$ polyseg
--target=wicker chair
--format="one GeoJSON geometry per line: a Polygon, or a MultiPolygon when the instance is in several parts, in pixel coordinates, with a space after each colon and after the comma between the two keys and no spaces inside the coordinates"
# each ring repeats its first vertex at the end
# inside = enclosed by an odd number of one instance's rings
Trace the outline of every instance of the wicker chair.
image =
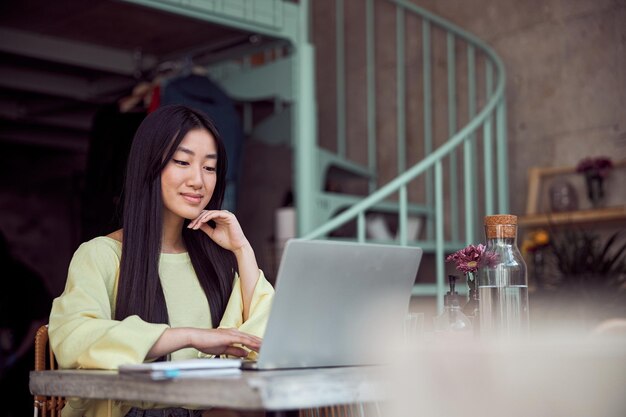
{"type": "MultiPolygon", "coordinates": [[[[53,352],[48,343],[48,325],[43,325],[38,330],[35,337],[35,371],[52,370],[58,368],[53,352]]],[[[65,404],[65,398],[56,396],[48,397],[49,396],[36,395],[34,398],[34,417],[59,417],[62,409],[65,404]]]]}
{"type": "Polygon", "coordinates": [[[338,405],[308,409],[299,410],[299,417],[381,417],[377,402],[373,404],[355,403],[354,404],[338,405]]]}

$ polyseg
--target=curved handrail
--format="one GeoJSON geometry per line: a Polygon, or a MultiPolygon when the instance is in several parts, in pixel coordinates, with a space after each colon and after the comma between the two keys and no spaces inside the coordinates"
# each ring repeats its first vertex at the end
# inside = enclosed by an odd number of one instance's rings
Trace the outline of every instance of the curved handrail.
{"type": "Polygon", "coordinates": [[[372,194],[350,208],[335,217],[325,224],[306,235],[301,238],[306,239],[314,239],[329,232],[342,225],[348,221],[354,219],[361,212],[396,192],[403,186],[428,169],[434,166],[436,162],[440,160],[448,154],[464,141],[466,137],[477,129],[487,117],[498,103],[499,99],[497,97],[493,97],[481,112],[469,123],[444,144],[442,145],[427,158],[414,165],[405,172],[372,194]]]}
{"type": "Polygon", "coordinates": [[[414,165],[396,178],[361,201],[344,211],[316,229],[301,238],[306,239],[312,239],[319,238],[358,216],[366,210],[399,190],[408,183],[440,161],[457,147],[481,126],[492,114],[498,105],[504,101],[505,71],[503,63],[491,48],[475,36],[456,26],[442,18],[431,13],[405,0],[386,0],[413,12],[455,34],[481,50],[492,60],[496,67],[497,81],[494,91],[484,107],[475,117],[448,140],[423,160],[414,165]]]}

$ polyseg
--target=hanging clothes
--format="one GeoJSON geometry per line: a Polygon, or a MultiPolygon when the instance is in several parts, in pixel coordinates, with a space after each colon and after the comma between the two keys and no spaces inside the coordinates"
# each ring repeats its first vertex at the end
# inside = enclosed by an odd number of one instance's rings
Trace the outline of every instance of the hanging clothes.
{"type": "Polygon", "coordinates": [[[170,79],[161,85],[161,105],[182,104],[205,112],[214,122],[224,143],[228,160],[228,167],[226,177],[227,184],[222,208],[235,212],[236,207],[238,183],[240,175],[241,152],[244,136],[242,124],[234,102],[225,92],[222,88],[212,81],[205,75],[188,74],[177,78],[170,79]]]}
{"type": "Polygon", "coordinates": [[[135,132],[146,115],[146,110],[139,110],[128,112],[121,112],[117,103],[102,107],[93,118],[90,139],[85,176],[85,184],[82,199],[81,222],[81,241],[87,241],[97,236],[105,235],[119,229],[122,225],[122,211],[121,196],[125,175],[127,159],[135,132]]]}
{"type": "Polygon", "coordinates": [[[150,103],[148,107],[148,113],[152,113],[153,112],[160,107],[160,96],[161,98],[160,85],[156,82],[152,90],[151,96],[150,103]]]}

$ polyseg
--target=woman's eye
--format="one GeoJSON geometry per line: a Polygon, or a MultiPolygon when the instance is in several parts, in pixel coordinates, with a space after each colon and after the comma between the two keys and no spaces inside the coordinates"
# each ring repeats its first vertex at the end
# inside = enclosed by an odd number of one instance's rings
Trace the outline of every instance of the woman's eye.
{"type": "Polygon", "coordinates": [[[189,163],[185,161],[173,159],[174,163],[176,163],[178,165],[185,166],[189,165],[189,163]]]}
{"type": "Polygon", "coordinates": [[[215,169],[217,168],[208,166],[204,168],[206,169],[205,170],[209,171],[210,172],[214,172],[217,170],[215,169]]]}

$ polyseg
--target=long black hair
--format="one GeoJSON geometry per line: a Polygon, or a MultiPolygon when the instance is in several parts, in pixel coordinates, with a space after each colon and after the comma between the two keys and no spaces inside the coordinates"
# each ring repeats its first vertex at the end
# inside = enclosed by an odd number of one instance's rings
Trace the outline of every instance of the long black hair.
{"type": "MultiPolygon", "coordinates": [[[[169,162],[184,137],[190,130],[201,129],[208,131],[216,141],[217,153],[216,186],[206,209],[220,209],[225,191],[227,163],[225,148],[217,130],[209,118],[199,111],[180,105],[169,105],[158,109],[146,117],[135,134],[128,159],[124,193],[123,232],[122,252],[114,319],[121,320],[132,315],[137,315],[147,322],[158,323],[169,323],[168,313],[158,271],[162,234],[162,213],[161,172],[169,162]]],[[[233,253],[217,245],[204,232],[182,228],[183,239],[196,274],[208,300],[213,326],[218,326],[224,312],[232,287],[237,265],[233,253]]]]}

